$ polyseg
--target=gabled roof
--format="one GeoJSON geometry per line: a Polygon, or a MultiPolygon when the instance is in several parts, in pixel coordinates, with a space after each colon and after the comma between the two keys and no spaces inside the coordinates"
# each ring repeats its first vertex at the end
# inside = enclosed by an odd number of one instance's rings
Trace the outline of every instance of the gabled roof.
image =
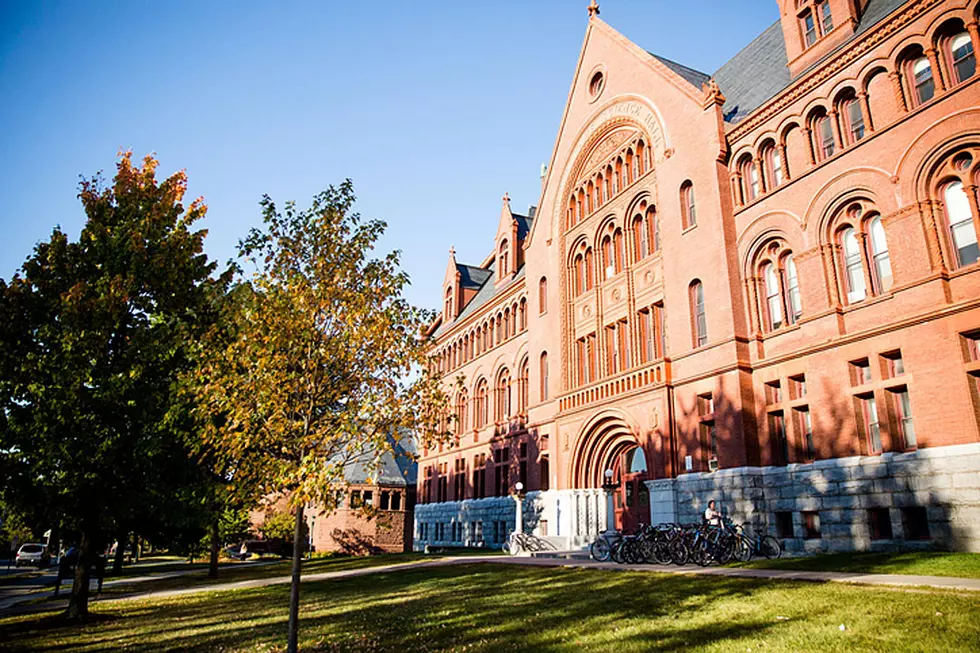
{"type": "Polygon", "coordinates": [[[460,321],[475,313],[479,308],[507,290],[525,276],[525,266],[521,266],[511,282],[499,288],[495,288],[495,273],[491,270],[483,270],[489,274],[477,293],[464,308],[457,318],[451,322],[441,324],[434,334],[433,338],[438,338],[460,321]]]}
{"type": "Polygon", "coordinates": [[[715,72],[714,78],[726,99],[722,109],[725,122],[736,123],[788,86],[791,82],[783,32],[781,24],[778,20],[715,72]]]}
{"type": "Polygon", "coordinates": [[[360,484],[369,482],[382,485],[399,485],[406,486],[415,485],[417,481],[416,445],[411,433],[403,430],[400,437],[396,439],[393,434],[388,436],[391,451],[387,451],[381,456],[380,465],[376,468],[373,463],[373,456],[366,455],[346,466],[345,473],[345,478],[348,483],[360,484]]]}
{"type": "MultiPolygon", "coordinates": [[[[784,37],[781,22],[776,21],[723,65],[711,76],[652,53],[654,57],[698,88],[712,76],[727,100],[722,108],[725,121],[733,124],[737,123],[790,85],[791,80],[784,37]]],[[[815,66],[884,19],[910,0],[869,0],[853,35],[837,48],[814,64],[815,66]]]]}
{"type": "Polygon", "coordinates": [[[480,288],[492,274],[492,271],[464,264],[457,264],[457,270],[460,275],[460,283],[461,287],[471,289],[476,288],[480,288]]]}

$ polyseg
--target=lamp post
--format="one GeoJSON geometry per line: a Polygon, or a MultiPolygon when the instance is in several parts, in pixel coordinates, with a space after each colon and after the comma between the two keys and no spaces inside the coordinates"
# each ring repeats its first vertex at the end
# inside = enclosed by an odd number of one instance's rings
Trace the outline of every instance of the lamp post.
{"type": "Polygon", "coordinates": [[[308,559],[312,560],[313,545],[313,541],[316,515],[311,513],[310,520],[308,539],[308,559]]]}
{"type": "Polygon", "coordinates": [[[613,481],[614,471],[608,468],[604,473],[604,482],[602,486],[606,496],[606,532],[610,533],[615,531],[615,519],[613,493],[618,487],[613,481]]]}

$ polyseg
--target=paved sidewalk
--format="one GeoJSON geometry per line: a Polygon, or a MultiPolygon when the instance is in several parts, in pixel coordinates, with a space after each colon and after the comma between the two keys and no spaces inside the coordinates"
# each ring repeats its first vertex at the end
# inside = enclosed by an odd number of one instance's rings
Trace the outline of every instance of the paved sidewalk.
{"type": "MultiPolygon", "coordinates": [[[[596,569],[614,571],[643,571],[661,573],[722,576],[727,577],[816,582],[833,582],[863,585],[901,587],[923,587],[947,590],[980,592],[980,579],[888,574],[866,574],[842,572],[820,572],[718,567],[643,565],[622,565],[615,563],[586,560],[497,556],[458,556],[423,561],[303,575],[302,582],[313,582],[425,568],[470,564],[493,564],[596,569]]],[[[211,592],[258,588],[291,583],[291,576],[274,577],[239,581],[176,589],[143,592],[113,597],[92,597],[92,603],[166,598],[211,592]]],[[[67,605],[67,600],[29,606],[7,606],[6,614],[44,611],[62,609],[67,605]]]]}

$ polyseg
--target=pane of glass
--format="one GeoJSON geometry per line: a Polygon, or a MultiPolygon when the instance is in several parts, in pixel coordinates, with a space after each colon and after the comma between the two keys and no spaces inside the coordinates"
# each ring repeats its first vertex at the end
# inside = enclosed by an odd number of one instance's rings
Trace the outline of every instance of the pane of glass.
{"type": "Polygon", "coordinates": [[[774,177],[776,186],[777,185],[781,184],[783,180],[782,164],[779,152],[773,150],[772,156],[774,177]]]}
{"type": "Polygon", "coordinates": [[[842,239],[845,259],[847,286],[847,296],[849,302],[862,301],[866,296],[866,288],[861,259],[860,247],[853,229],[849,229],[844,232],[842,239]]]}
{"type": "Polygon", "coordinates": [[[923,103],[931,99],[934,94],[934,85],[931,68],[927,57],[920,57],[913,65],[913,75],[919,103],[923,103]]]}
{"type": "Polygon", "coordinates": [[[958,83],[972,77],[975,73],[976,65],[972,42],[968,33],[960,33],[951,39],[951,51],[958,83]]]}
{"type": "Polygon", "coordinates": [[[789,320],[792,324],[802,313],[797,273],[795,262],[792,256],[788,256],[785,261],[787,277],[789,308],[790,313],[789,320]]]}
{"type": "Polygon", "coordinates": [[[853,142],[859,141],[864,135],[864,123],[860,105],[857,100],[850,100],[847,106],[848,119],[853,142]]]}

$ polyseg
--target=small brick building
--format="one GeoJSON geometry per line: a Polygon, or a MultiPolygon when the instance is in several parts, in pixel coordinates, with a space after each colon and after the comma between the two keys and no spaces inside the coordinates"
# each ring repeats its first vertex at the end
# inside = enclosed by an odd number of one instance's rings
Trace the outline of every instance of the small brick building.
{"type": "Polygon", "coordinates": [[[307,511],[306,516],[314,551],[338,551],[357,555],[411,551],[413,544],[413,526],[416,497],[417,464],[414,459],[415,447],[413,436],[406,434],[393,447],[394,452],[384,452],[377,467],[367,461],[350,465],[346,474],[347,486],[335,509],[326,515],[315,505],[307,511]]]}
{"type": "MultiPolygon", "coordinates": [[[[609,524],[628,529],[641,522],[693,521],[712,497],[733,517],[780,537],[790,550],[866,549],[927,543],[980,551],[980,202],[980,98],[978,0],[777,0],[781,18],[711,75],[651,53],[602,21],[594,2],[537,207],[518,215],[505,195],[495,238],[484,260],[463,265],[450,255],[439,301],[442,313],[431,326],[433,364],[454,396],[447,420],[458,431],[458,444],[421,452],[415,544],[496,546],[515,525],[514,485],[524,484],[524,528],[581,547],[609,524]],[[611,474],[611,498],[602,486],[611,474]]],[[[705,38],[694,19],[686,25],[693,45],[705,38]]]]}

